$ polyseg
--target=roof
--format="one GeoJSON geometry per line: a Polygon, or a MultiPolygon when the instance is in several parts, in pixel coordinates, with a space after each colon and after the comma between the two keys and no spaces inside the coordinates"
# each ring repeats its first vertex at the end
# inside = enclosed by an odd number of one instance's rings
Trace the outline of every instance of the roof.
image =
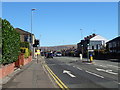
{"type": "Polygon", "coordinates": [[[105,38],[99,35],[98,35],[94,36],[94,37],[89,40],[91,41],[103,41],[107,42],[108,40],[105,38]]]}
{"type": "Polygon", "coordinates": [[[108,43],[118,40],[120,41],[120,36],[117,37],[107,42],[108,43]]]}
{"type": "MultiPolygon", "coordinates": [[[[19,28],[15,28],[16,31],[22,35],[31,35],[31,33],[26,31],[19,28]]],[[[32,35],[34,35],[33,33],[32,35]]]]}

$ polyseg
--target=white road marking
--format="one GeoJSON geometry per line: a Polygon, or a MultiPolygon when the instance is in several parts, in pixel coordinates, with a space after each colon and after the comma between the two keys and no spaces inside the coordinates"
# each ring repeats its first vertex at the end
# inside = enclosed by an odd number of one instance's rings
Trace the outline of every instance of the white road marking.
{"type": "Polygon", "coordinates": [[[87,73],[94,75],[101,78],[105,78],[104,77],[95,73],[90,72],[86,70],[87,73]]]}
{"type": "Polygon", "coordinates": [[[118,68],[118,66],[107,64],[106,66],[97,64],[94,64],[94,65],[103,67],[107,67],[108,66],[118,68]]]}
{"type": "Polygon", "coordinates": [[[104,71],[105,72],[107,70],[96,68],[96,70],[100,71],[104,71]]]}
{"type": "Polygon", "coordinates": [[[102,65],[98,65],[102,67],[108,67],[103,65],[102,65]]]}
{"type": "Polygon", "coordinates": [[[74,65],[73,67],[75,67],[74,65]]]}
{"type": "Polygon", "coordinates": [[[65,70],[63,70],[63,73],[67,73],[68,75],[72,77],[77,77],[74,75],[70,73],[72,72],[65,70]]]}
{"type": "Polygon", "coordinates": [[[116,75],[119,74],[111,71],[113,70],[107,70],[96,68],[96,70],[105,72],[116,75]]]}
{"type": "Polygon", "coordinates": [[[112,81],[118,84],[120,84],[120,83],[116,81],[112,81]]]}
{"type": "Polygon", "coordinates": [[[81,68],[77,67],[77,69],[82,70],[81,68]]]}
{"type": "Polygon", "coordinates": [[[118,66],[111,65],[107,64],[107,66],[115,67],[118,68],[118,66]]]}
{"type": "Polygon", "coordinates": [[[108,73],[112,74],[117,75],[118,73],[106,71],[108,73]]]}
{"type": "Polygon", "coordinates": [[[85,63],[88,64],[93,64],[91,63],[85,63]]]}
{"type": "Polygon", "coordinates": [[[94,65],[104,67],[108,67],[106,66],[100,65],[98,64],[94,64],[94,65]]]}

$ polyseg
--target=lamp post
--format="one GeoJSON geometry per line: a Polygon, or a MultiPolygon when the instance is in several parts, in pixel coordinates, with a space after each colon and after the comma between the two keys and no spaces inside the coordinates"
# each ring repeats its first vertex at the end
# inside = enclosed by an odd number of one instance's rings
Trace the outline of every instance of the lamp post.
{"type": "Polygon", "coordinates": [[[33,58],[34,56],[35,48],[34,50],[32,43],[33,45],[32,41],[33,43],[32,36],[32,31],[33,19],[33,11],[37,10],[35,9],[31,9],[31,37],[30,41],[31,45],[31,50],[33,53],[33,58]]]}
{"type": "Polygon", "coordinates": [[[31,46],[32,44],[32,27],[33,25],[32,26],[33,22],[33,11],[37,10],[35,9],[31,9],[31,46]]]}

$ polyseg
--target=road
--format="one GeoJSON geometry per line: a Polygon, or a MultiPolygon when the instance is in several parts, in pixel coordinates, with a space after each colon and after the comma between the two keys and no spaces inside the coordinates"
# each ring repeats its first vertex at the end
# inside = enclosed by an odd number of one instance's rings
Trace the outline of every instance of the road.
{"type": "Polygon", "coordinates": [[[118,72],[119,68],[118,70],[118,63],[116,62],[107,61],[103,60],[94,60],[94,62],[93,63],[83,62],[76,57],[56,57],[52,58],[46,59],[45,60],[48,66],[61,80],[66,86],[67,84],[67,87],[72,88],[106,88],[105,90],[112,88],[114,90],[118,88],[120,84],[118,79],[118,74],[119,76],[118,72]]]}

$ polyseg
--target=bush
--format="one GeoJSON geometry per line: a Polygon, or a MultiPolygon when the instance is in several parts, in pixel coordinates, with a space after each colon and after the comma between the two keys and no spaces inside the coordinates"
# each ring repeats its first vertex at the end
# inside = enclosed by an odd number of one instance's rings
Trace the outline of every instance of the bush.
{"type": "Polygon", "coordinates": [[[19,33],[16,32],[16,31],[7,20],[3,19],[5,20],[2,20],[2,60],[0,60],[0,63],[4,64],[3,65],[11,63],[16,61],[18,58],[20,51],[20,37],[19,33]]]}
{"type": "Polygon", "coordinates": [[[0,17],[0,62],[2,59],[2,27],[1,29],[2,25],[2,19],[0,17]]]}

